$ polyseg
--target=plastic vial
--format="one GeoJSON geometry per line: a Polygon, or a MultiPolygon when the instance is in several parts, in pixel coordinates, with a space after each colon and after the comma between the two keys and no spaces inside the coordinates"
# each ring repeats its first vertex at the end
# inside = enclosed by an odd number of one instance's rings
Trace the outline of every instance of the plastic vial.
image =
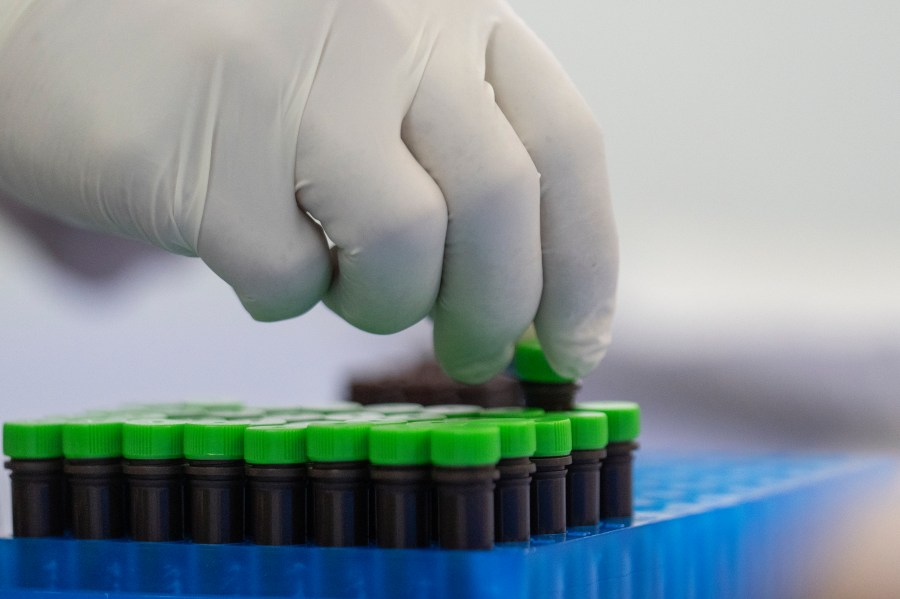
{"type": "Polygon", "coordinates": [[[495,510],[495,542],[527,542],[531,534],[530,490],[533,474],[536,468],[531,459],[536,449],[535,423],[530,419],[503,417],[494,419],[485,418],[478,421],[495,425],[499,428],[501,443],[501,458],[497,465],[499,475],[494,492],[495,510]]]}
{"type": "Polygon", "coordinates": [[[204,544],[238,543],[244,540],[244,431],[250,423],[243,421],[187,422],[184,427],[184,451],[187,462],[185,469],[188,486],[188,507],[191,537],[194,542],[204,544]]]}
{"type": "Polygon", "coordinates": [[[368,459],[370,422],[316,422],[307,427],[307,453],[310,464],[309,474],[312,491],[312,541],[321,546],[355,546],[368,544],[369,534],[369,471],[368,459]]]}
{"type": "Polygon", "coordinates": [[[78,539],[107,539],[123,537],[127,534],[125,483],[122,471],[122,423],[117,421],[99,421],[83,420],[63,423],[63,452],[66,459],[64,469],[68,483],[68,498],[72,535],[78,539]]]}
{"type": "Polygon", "coordinates": [[[406,548],[427,547],[431,541],[432,507],[430,453],[430,438],[432,425],[428,423],[408,424],[374,425],[369,434],[372,489],[374,494],[375,540],[378,546],[386,548],[406,548]]]}
{"type": "Polygon", "coordinates": [[[245,431],[244,448],[246,466],[247,500],[246,526],[248,539],[259,545],[282,545],[301,544],[306,542],[306,500],[307,488],[305,438],[307,423],[247,427],[245,431]]]}
{"type": "Polygon", "coordinates": [[[500,434],[497,426],[475,422],[456,424],[437,424],[432,431],[431,459],[433,466],[432,477],[437,498],[438,543],[444,549],[491,549],[494,544],[494,485],[499,475],[496,466],[500,458],[500,434]]]}
{"type": "Polygon", "coordinates": [[[638,404],[630,402],[599,401],[579,403],[577,409],[604,413],[608,420],[609,442],[607,446],[607,453],[601,473],[600,515],[602,519],[619,518],[631,518],[633,514],[633,451],[639,447],[636,440],[640,432],[640,409],[638,404]]]}
{"type": "Polygon", "coordinates": [[[532,460],[536,467],[531,486],[531,526],[533,535],[556,534],[565,532],[567,523],[566,508],[566,480],[567,468],[572,462],[572,441],[570,420],[564,416],[551,415],[535,419],[536,449],[532,460]]]}
{"type": "Polygon", "coordinates": [[[155,542],[183,540],[184,536],[184,508],[183,469],[184,465],[183,434],[184,424],[178,421],[165,419],[141,419],[125,422],[122,428],[123,468],[128,484],[128,504],[131,535],[134,540],[155,542]]]}
{"type": "Polygon", "coordinates": [[[540,408],[548,412],[572,410],[574,408],[575,396],[580,388],[580,384],[575,380],[563,377],[555,372],[549,364],[537,340],[533,339],[525,339],[516,344],[514,357],[513,368],[518,378],[525,397],[526,406],[540,408]]]}
{"type": "Polygon", "coordinates": [[[63,535],[65,526],[65,482],[63,473],[62,424],[58,422],[45,421],[9,422],[3,424],[3,453],[11,459],[5,463],[11,474],[13,533],[14,537],[46,537],[63,535]]]}
{"type": "Polygon", "coordinates": [[[596,525],[600,518],[600,482],[602,461],[606,455],[606,447],[608,440],[607,416],[601,412],[567,412],[572,428],[572,462],[567,469],[566,489],[567,499],[567,525],[571,527],[596,525]]]}

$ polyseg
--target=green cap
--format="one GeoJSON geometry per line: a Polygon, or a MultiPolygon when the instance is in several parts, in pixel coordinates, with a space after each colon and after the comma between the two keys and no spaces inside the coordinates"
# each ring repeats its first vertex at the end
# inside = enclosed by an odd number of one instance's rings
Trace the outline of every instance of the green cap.
{"type": "Polygon", "coordinates": [[[62,457],[62,422],[46,420],[48,421],[31,421],[7,422],[3,424],[3,453],[13,459],[46,459],[62,457]]]}
{"type": "Polygon", "coordinates": [[[421,412],[428,414],[439,414],[449,418],[466,418],[479,415],[484,410],[480,406],[461,404],[443,404],[439,405],[426,406],[421,412]]]}
{"type": "Polygon", "coordinates": [[[492,418],[535,418],[543,416],[546,413],[544,409],[537,407],[500,407],[496,408],[490,408],[483,411],[480,416],[492,418]]]}
{"type": "Polygon", "coordinates": [[[563,377],[554,371],[548,362],[545,355],[536,338],[532,338],[519,341],[516,346],[513,363],[513,368],[518,378],[522,381],[538,383],[557,383],[561,384],[572,383],[575,379],[563,377]]]}
{"type": "Polygon", "coordinates": [[[242,407],[238,409],[207,409],[207,415],[222,419],[233,420],[250,420],[262,418],[268,415],[265,409],[252,407],[242,407]]]}
{"type": "Polygon", "coordinates": [[[477,422],[498,426],[501,445],[500,455],[502,459],[526,457],[532,456],[536,450],[536,440],[535,425],[532,420],[523,418],[500,417],[502,418],[480,418],[477,422]]]}
{"type": "Polygon", "coordinates": [[[244,435],[244,458],[247,463],[254,464],[297,464],[306,462],[306,433],[307,423],[288,424],[261,426],[251,426],[246,429],[244,435]]]}
{"type": "Polygon", "coordinates": [[[551,415],[535,419],[536,445],[535,457],[551,457],[569,455],[572,450],[572,426],[568,417],[556,415],[551,415]]]}
{"type": "Polygon", "coordinates": [[[192,460],[243,460],[244,446],[244,431],[252,422],[236,420],[219,420],[209,421],[187,422],[184,427],[184,453],[186,458],[192,460]]]}
{"type": "Polygon", "coordinates": [[[137,419],[124,422],[122,429],[122,455],[127,459],[178,459],[184,457],[183,433],[185,423],[170,419],[137,419]]]}
{"type": "Polygon", "coordinates": [[[307,442],[307,454],[310,461],[324,462],[364,461],[368,459],[369,441],[369,435],[372,423],[368,422],[315,422],[308,425],[306,436],[307,442]]]}
{"type": "Polygon", "coordinates": [[[433,426],[429,423],[418,423],[416,424],[397,424],[375,425],[371,428],[369,438],[369,459],[372,464],[390,466],[422,465],[430,463],[430,439],[433,426]]]}
{"type": "Polygon", "coordinates": [[[608,440],[608,420],[605,414],[601,412],[573,411],[564,413],[570,419],[572,430],[572,450],[594,450],[606,447],[608,440]]]}
{"type": "Polygon", "coordinates": [[[392,403],[385,403],[371,404],[366,406],[366,409],[388,415],[412,414],[421,412],[424,407],[420,404],[405,402],[394,402],[392,403]]]}
{"type": "Polygon", "coordinates": [[[344,413],[340,413],[320,415],[321,418],[327,421],[348,422],[370,422],[372,423],[380,421],[384,419],[385,415],[377,412],[365,411],[355,411],[357,412],[344,413]]]}
{"type": "Polygon", "coordinates": [[[443,423],[435,424],[431,437],[431,461],[435,466],[448,467],[463,467],[493,465],[499,461],[501,453],[500,433],[498,426],[477,422],[467,422],[463,423],[443,423]]]}
{"type": "Polygon", "coordinates": [[[638,403],[613,401],[596,401],[594,402],[584,402],[576,404],[575,408],[580,411],[599,412],[606,414],[608,421],[608,442],[618,442],[631,441],[637,438],[640,432],[640,408],[638,403]]]}
{"type": "Polygon", "coordinates": [[[89,420],[85,419],[66,422],[63,426],[63,452],[66,458],[73,459],[95,459],[121,457],[122,453],[122,422],[113,420],[89,420]]]}
{"type": "Polygon", "coordinates": [[[306,406],[301,408],[309,412],[313,412],[323,414],[337,414],[357,412],[363,410],[363,405],[355,402],[342,402],[340,403],[330,404],[315,406],[306,406]]]}

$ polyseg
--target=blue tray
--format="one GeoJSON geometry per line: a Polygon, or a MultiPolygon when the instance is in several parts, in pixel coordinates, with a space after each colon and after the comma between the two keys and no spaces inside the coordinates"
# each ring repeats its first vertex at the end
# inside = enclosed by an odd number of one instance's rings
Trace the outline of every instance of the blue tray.
{"type": "Polygon", "coordinates": [[[0,539],[0,596],[12,598],[203,597],[230,596],[344,598],[453,598],[577,597],[583,599],[618,597],[785,597],[802,595],[811,580],[806,554],[819,543],[844,502],[856,498],[861,489],[875,489],[895,465],[887,459],[846,456],[661,457],[640,455],[636,464],[635,485],[636,518],[629,522],[607,522],[592,530],[570,530],[567,534],[535,538],[529,544],[499,546],[491,551],[387,550],[372,548],[263,547],[248,545],[206,546],[183,543],[158,544],[123,541],[77,541],[69,539],[0,539]]]}

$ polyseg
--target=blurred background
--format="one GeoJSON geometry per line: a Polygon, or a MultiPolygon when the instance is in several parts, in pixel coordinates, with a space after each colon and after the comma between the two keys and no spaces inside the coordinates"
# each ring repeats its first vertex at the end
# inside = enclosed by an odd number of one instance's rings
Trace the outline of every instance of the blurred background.
{"type": "MultiPolygon", "coordinates": [[[[621,281],[614,344],[602,367],[586,379],[582,398],[639,400],[644,410],[643,448],[650,450],[886,449],[900,444],[900,35],[900,3],[885,1],[619,3],[590,0],[513,0],[513,6],[557,55],[604,126],[622,249],[621,281]]],[[[319,403],[343,399],[350,375],[394,369],[430,354],[430,326],[424,322],[396,336],[380,337],[356,331],[320,306],[302,318],[269,325],[251,321],[229,289],[197,260],[182,258],[123,240],[102,238],[48,223],[8,203],[0,212],[0,396],[5,420],[141,401],[227,396],[255,403],[319,403]],[[41,239],[30,231],[53,231],[41,239]]]]}

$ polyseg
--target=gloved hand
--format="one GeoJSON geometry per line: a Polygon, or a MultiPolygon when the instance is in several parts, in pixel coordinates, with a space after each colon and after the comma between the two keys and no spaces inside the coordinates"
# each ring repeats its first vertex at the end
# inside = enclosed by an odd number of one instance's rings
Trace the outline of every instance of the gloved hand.
{"type": "Polygon", "coordinates": [[[252,317],[267,321],[298,316],[322,300],[341,317],[363,330],[390,334],[432,314],[436,355],[449,374],[468,382],[484,381],[510,362],[513,342],[532,321],[552,366],[566,376],[582,376],[597,364],[607,348],[617,269],[617,244],[608,194],[601,134],[584,101],[547,50],[501,0],[409,0],[199,1],[5,0],[0,5],[0,189],[35,208],[83,226],[144,240],[176,253],[199,256],[235,290],[252,317]]]}

